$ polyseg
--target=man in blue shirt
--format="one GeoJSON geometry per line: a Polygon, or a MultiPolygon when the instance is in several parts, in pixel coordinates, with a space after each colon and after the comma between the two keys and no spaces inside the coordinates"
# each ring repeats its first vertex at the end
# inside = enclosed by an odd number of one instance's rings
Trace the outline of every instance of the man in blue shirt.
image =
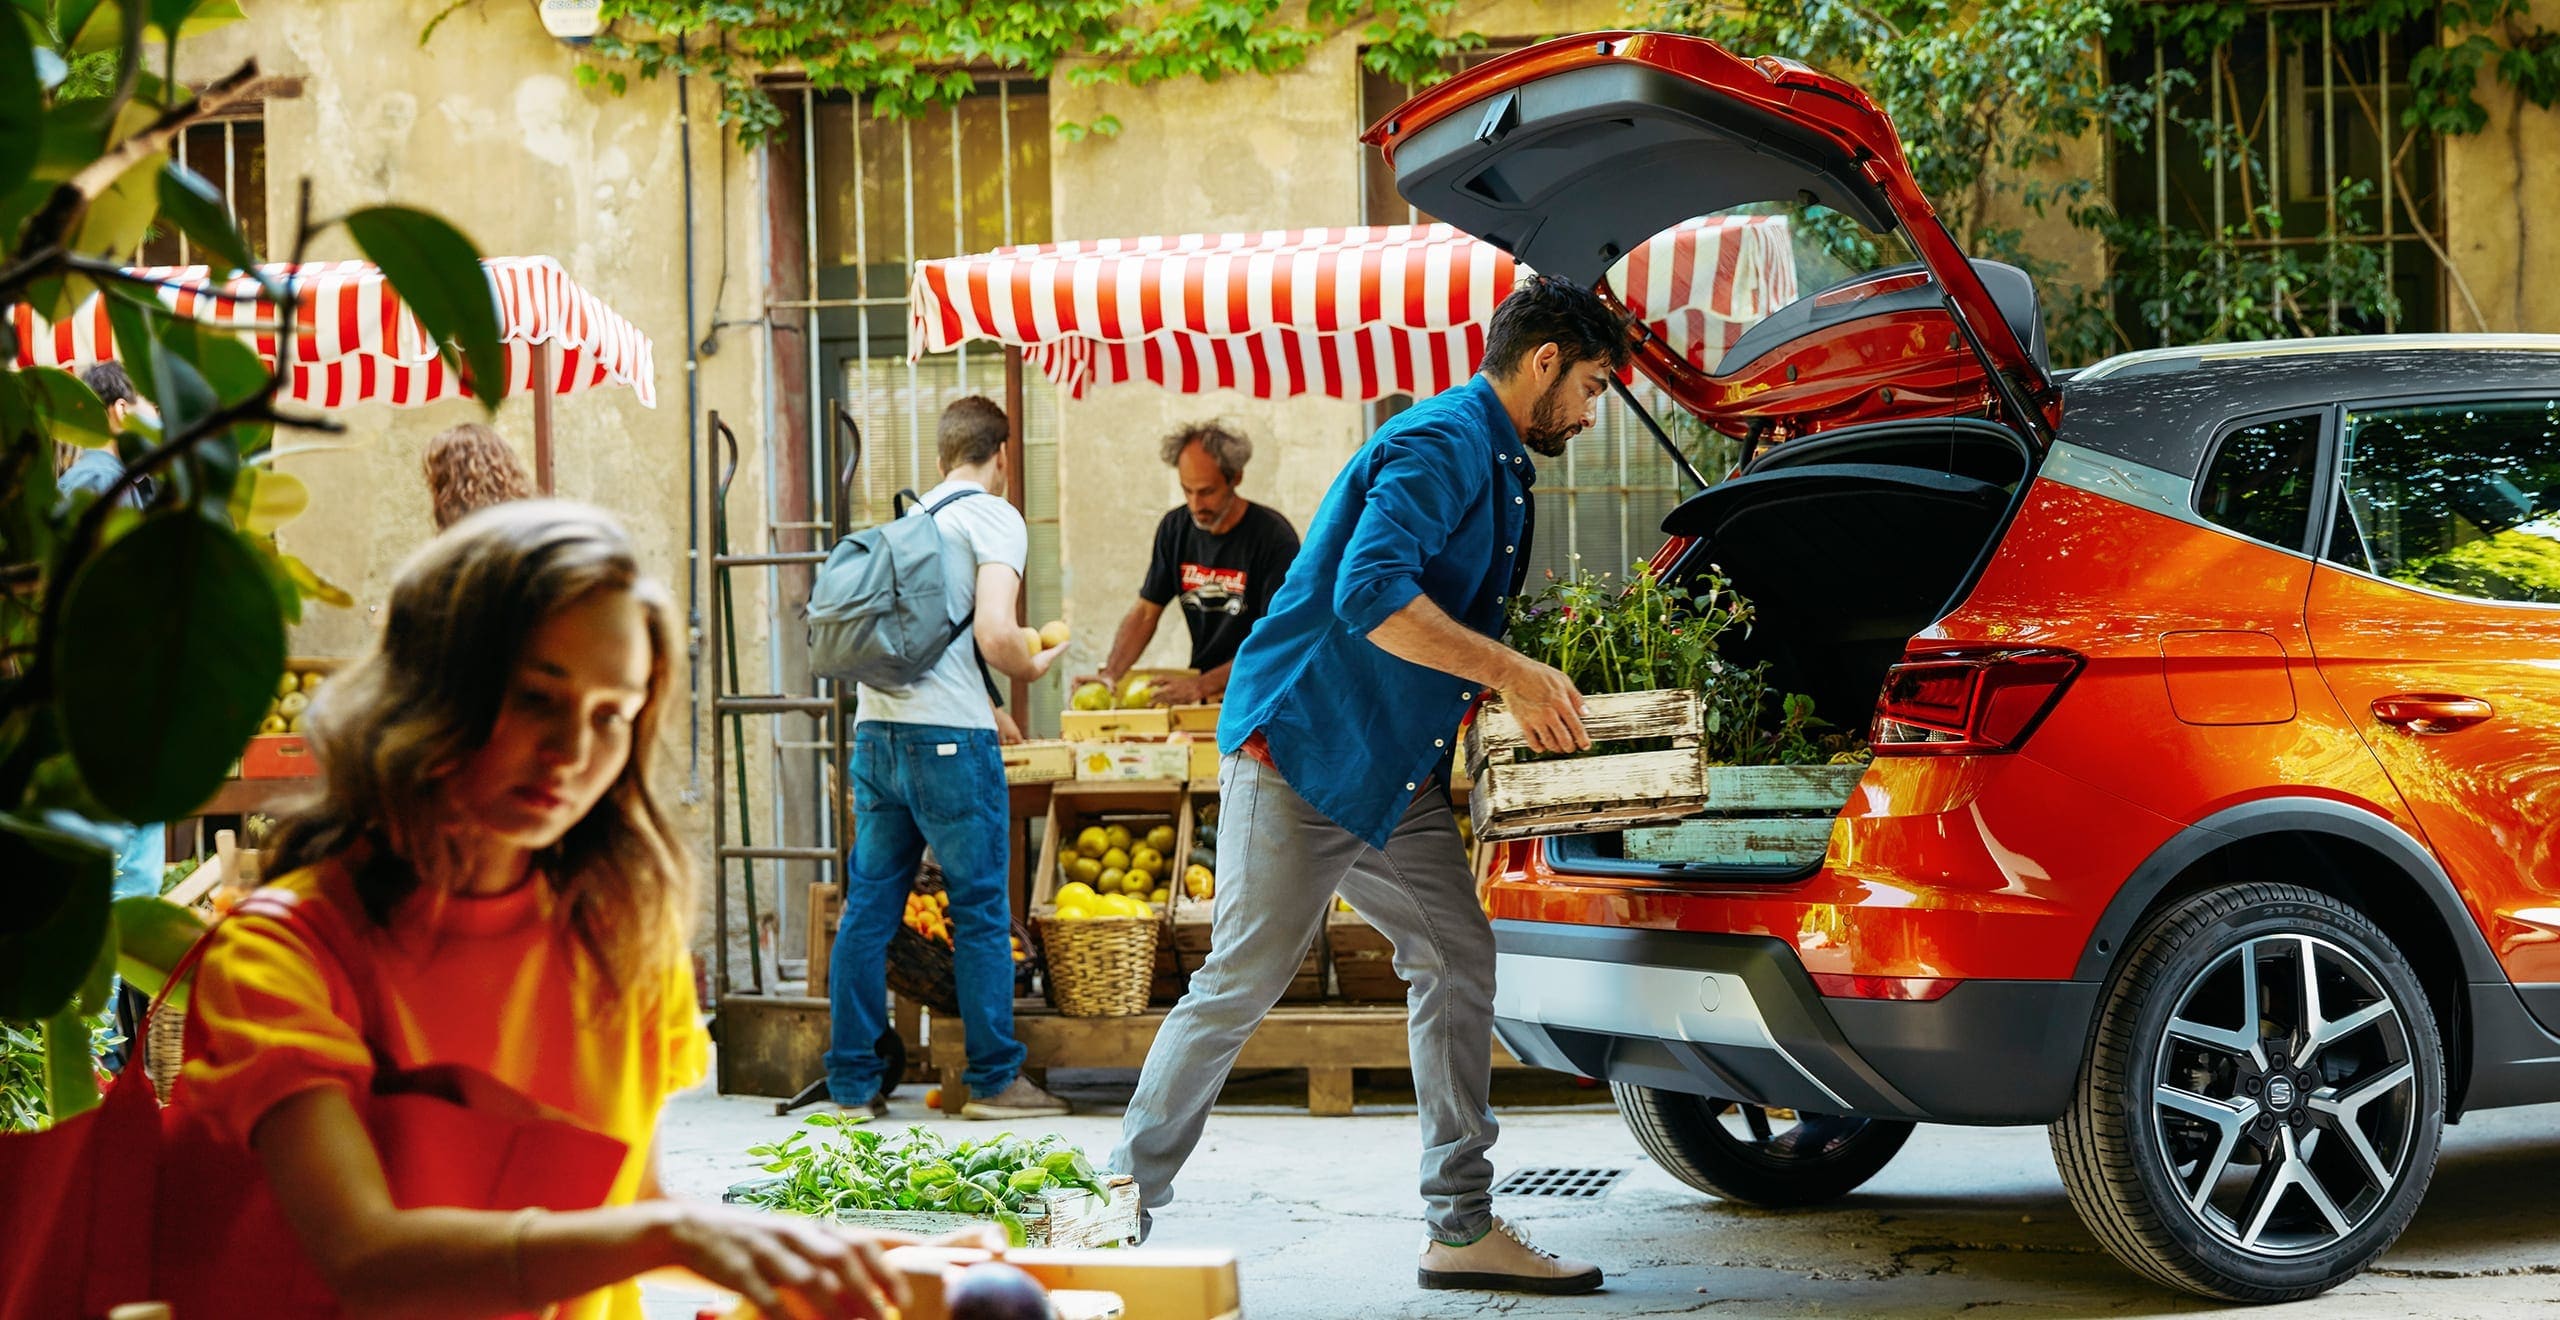
{"type": "Polygon", "coordinates": [[[1498,1130],[1489,1102],[1495,947],[1450,805],[1445,778],[1460,721],[1481,696],[1499,692],[1540,752],[1585,749],[1581,697],[1562,674],[1501,644],[1508,604],[1525,572],[1533,520],[1531,451],[1551,458],[1592,421],[1593,404],[1630,353],[1626,324],[1594,294],[1562,279],[1522,278],[1489,322],[1480,375],[1393,417],[1346,465],[1318,511],[1284,585],[1235,658],[1221,718],[1221,858],[1210,955],[1154,1041],[1112,1165],[1138,1178],[1146,1226],[1202,1133],[1208,1111],[1244,1042],[1286,988],[1339,892],[1394,942],[1396,970],[1411,983],[1409,1041],[1424,1139],[1421,1181],[1428,1230],[1418,1275],[1422,1287],[1585,1293],[1601,1285],[1599,1268],[1542,1252],[1491,1213],[1489,1150],[1498,1130]]]}

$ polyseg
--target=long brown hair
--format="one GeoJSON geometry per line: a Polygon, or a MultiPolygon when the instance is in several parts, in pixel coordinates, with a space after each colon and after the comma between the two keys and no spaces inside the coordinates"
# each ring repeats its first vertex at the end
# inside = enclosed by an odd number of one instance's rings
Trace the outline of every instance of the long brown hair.
{"type": "Polygon", "coordinates": [[[493,428],[476,421],[446,429],[431,440],[422,465],[429,490],[435,527],[440,531],[480,509],[533,496],[532,482],[513,451],[493,428]]]}
{"type": "Polygon", "coordinates": [[[626,533],[605,514],[584,505],[548,500],[511,502],[474,514],[414,553],[397,575],[386,623],[370,650],[321,689],[310,716],[310,741],[322,772],[319,797],[283,822],[269,870],[281,872],[344,856],[362,858],[352,867],[355,886],[369,917],[380,926],[437,871],[441,850],[456,828],[443,789],[450,776],[488,739],[527,637],[553,612],[595,591],[626,591],[642,606],[653,650],[646,700],[633,723],[630,759],[597,805],[534,863],[541,877],[567,905],[569,926],[617,987],[626,988],[682,944],[693,895],[693,873],[650,786],[647,768],[672,684],[677,642],[674,603],[663,585],[642,574],[626,533]]]}

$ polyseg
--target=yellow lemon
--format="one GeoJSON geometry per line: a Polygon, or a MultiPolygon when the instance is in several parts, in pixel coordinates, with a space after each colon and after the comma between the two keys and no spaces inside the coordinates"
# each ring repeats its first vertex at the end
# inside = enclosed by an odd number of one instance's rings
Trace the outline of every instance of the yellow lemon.
{"type": "Polygon", "coordinates": [[[1038,631],[1044,649],[1063,645],[1071,639],[1070,627],[1062,620],[1053,620],[1043,625],[1038,631]]]}
{"type": "Polygon", "coordinates": [[[1078,833],[1075,846],[1078,852],[1087,858],[1100,858],[1109,847],[1106,833],[1101,827],[1089,826],[1078,833]]]}
{"type": "Polygon", "coordinates": [[[1080,902],[1059,903],[1055,915],[1056,919],[1063,921],[1079,921],[1089,919],[1095,915],[1096,909],[1080,902]]]}
{"type": "Polygon", "coordinates": [[[1131,859],[1123,844],[1116,844],[1102,855],[1101,861],[1106,873],[1114,871],[1125,871],[1131,864],[1131,859]]]}
{"type": "Polygon", "coordinates": [[[1097,681],[1084,684],[1075,689],[1071,697],[1071,707],[1078,711],[1099,711],[1112,709],[1115,703],[1115,697],[1111,688],[1105,684],[1097,681]]]}
{"type": "Polygon", "coordinates": [[[1061,904],[1072,902],[1091,904],[1098,896],[1097,890],[1084,882],[1076,881],[1061,886],[1057,892],[1055,900],[1061,904]]]}

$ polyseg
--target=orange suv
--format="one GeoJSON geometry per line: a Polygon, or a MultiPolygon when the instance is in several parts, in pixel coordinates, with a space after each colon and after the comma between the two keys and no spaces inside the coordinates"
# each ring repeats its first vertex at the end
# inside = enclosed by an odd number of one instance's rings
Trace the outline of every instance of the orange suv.
{"type": "Polygon", "coordinates": [[[2409,336],[2159,350],[2060,375],[2047,368],[2032,284],[2013,268],[1965,259],[1915,188],[1888,120],[1856,88],[1783,59],[1743,59],[1690,37],[1606,32],[1520,51],[1427,92],[1370,130],[1411,202],[1546,271],[1602,284],[1648,321],[1624,258],[1660,232],[1736,213],[1784,219],[1795,268],[1821,289],[1756,322],[1712,360],[1660,318],[1640,334],[1638,369],[1699,420],[1747,442],[1739,471],[1677,507],[1657,566],[1676,579],[1717,568],[1762,611],[1739,654],[1840,722],[1871,725],[1873,761],[1810,855],[1638,859],[1611,833],[1503,844],[1488,899],[1499,943],[1498,1035],[1524,1061],[1608,1081],[1633,1132],[1666,1169],[1706,1192],[1765,1206],[1839,1198],[1885,1165],[1917,1122],[2045,1125],[2073,1204],[2117,1258],[2161,1283],[2235,1301],[2298,1299],[2352,1277],[2403,1231],[2431,1179],[2442,1125],[2474,1109],[2560,1100],[2560,401],[2560,339],[2409,336]]]}

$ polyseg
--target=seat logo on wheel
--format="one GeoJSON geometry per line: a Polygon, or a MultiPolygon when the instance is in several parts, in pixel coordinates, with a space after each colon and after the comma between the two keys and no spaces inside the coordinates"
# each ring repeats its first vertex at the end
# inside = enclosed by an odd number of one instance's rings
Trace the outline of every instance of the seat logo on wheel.
{"type": "Polygon", "coordinates": [[[2290,1110],[2296,1098],[2296,1087],[2290,1078],[2278,1075],[2268,1080],[2265,1091],[2268,1107],[2279,1112],[2290,1110]]]}

